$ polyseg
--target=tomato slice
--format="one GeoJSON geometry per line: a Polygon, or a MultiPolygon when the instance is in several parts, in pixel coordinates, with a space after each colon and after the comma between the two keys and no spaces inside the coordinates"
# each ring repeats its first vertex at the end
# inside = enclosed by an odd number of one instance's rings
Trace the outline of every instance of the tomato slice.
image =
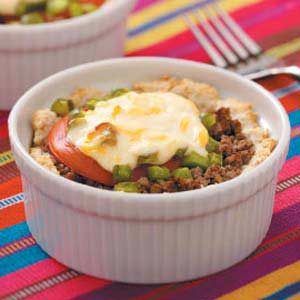
{"type": "MultiPolygon", "coordinates": [[[[64,117],[56,122],[52,128],[48,136],[48,142],[51,153],[61,162],[70,168],[76,173],[95,181],[108,186],[113,186],[114,182],[112,174],[103,168],[92,158],[86,155],[82,152],[74,145],[67,139],[68,117],[64,117]]],[[[147,176],[147,169],[148,165],[143,165],[138,167],[133,170],[132,179],[133,181],[137,181],[141,177],[147,176]]],[[[179,167],[181,163],[181,159],[175,157],[162,165],[172,170],[173,170],[179,167]]]]}
{"type": "Polygon", "coordinates": [[[83,153],[74,145],[67,140],[68,117],[64,117],[55,123],[50,132],[48,137],[48,141],[50,150],[55,157],[60,161],[70,168],[76,173],[93,180],[106,185],[111,186],[114,184],[112,174],[103,168],[93,159],[89,157],[83,153]]]}

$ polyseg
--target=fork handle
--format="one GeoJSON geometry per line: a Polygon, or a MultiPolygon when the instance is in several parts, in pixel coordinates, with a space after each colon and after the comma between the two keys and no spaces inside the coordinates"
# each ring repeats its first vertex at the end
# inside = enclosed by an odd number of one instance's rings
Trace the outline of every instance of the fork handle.
{"type": "Polygon", "coordinates": [[[296,78],[300,80],[300,68],[296,66],[288,66],[290,67],[286,67],[274,68],[268,69],[253,73],[252,73],[245,75],[245,77],[251,80],[257,80],[268,76],[282,74],[287,74],[295,76],[296,78]]]}

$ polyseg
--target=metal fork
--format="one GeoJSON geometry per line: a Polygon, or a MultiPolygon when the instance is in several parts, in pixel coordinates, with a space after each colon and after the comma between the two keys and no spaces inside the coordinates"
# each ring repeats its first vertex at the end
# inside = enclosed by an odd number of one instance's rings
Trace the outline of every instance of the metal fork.
{"type": "Polygon", "coordinates": [[[275,58],[264,54],[261,48],[235,21],[221,6],[214,2],[215,3],[205,6],[200,12],[193,12],[192,15],[184,14],[183,17],[185,22],[192,32],[197,40],[210,57],[215,65],[223,68],[227,68],[244,75],[260,71],[272,66],[283,66],[283,63],[275,58]],[[200,26],[198,26],[192,17],[193,14],[200,26]]]}

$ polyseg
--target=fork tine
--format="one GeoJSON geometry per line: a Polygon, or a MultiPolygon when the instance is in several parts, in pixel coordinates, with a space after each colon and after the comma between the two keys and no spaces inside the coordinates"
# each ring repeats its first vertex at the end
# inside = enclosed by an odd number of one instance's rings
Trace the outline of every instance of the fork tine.
{"type": "Polygon", "coordinates": [[[185,22],[197,40],[202,46],[210,57],[215,65],[219,67],[226,68],[228,65],[224,58],[217,52],[210,42],[201,31],[194,22],[187,14],[183,14],[183,18],[185,22]]]}
{"type": "MultiPolygon", "coordinates": [[[[238,58],[235,54],[226,44],[215,30],[211,25],[203,16],[203,15],[198,12],[196,15],[200,23],[206,32],[206,33],[211,39],[219,50],[227,60],[230,64],[235,64],[238,62],[238,58]]],[[[206,15],[204,11],[203,13],[206,15]]]]}
{"type": "Polygon", "coordinates": [[[250,52],[252,55],[256,55],[260,54],[262,50],[261,49],[260,47],[236,22],[219,4],[215,3],[214,6],[216,10],[222,18],[222,19],[227,26],[231,29],[244,45],[250,52]]]}
{"type": "Polygon", "coordinates": [[[240,43],[228,29],[220,20],[218,16],[218,11],[214,10],[212,6],[210,6],[208,11],[210,18],[210,19],[213,24],[228,43],[240,58],[244,60],[248,58],[249,54],[242,44],[240,43]]]}

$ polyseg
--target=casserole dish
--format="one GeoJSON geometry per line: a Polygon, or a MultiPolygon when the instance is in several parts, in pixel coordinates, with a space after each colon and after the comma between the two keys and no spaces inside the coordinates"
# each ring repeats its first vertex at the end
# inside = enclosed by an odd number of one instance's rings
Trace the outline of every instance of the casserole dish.
{"type": "Polygon", "coordinates": [[[79,271],[95,276],[130,283],[161,283],[187,280],[218,272],[238,262],[248,256],[259,244],[267,232],[271,220],[277,175],[284,162],[288,148],[290,127],[287,116],[283,108],[271,94],[256,84],[236,74],[207,65],[177,59],[141,57],[137,58],[117,59],[88,64],[67,70],[50,77],[29,90],[18,102],[10,114],[9,123],[10,138],[13,152],[22,177],[25,196],[25,208],[28,225],[33,235],[44,250],[59,261],[79,271]],[[74,182],[52,173],[35,162],[28,153],[32,139],[31,116],[37,109],[49,106],[52,100],[60,95],[68,93],[78,86],[91,86],[102,89],[113,89],[120,86],[126,87],[139,80],[150,80],[164,74],[185,77],[211,84],[217,88],[223,96],[234,96],[244,101],[252,103],[264,127],[269,128],[271,134],[277,141],[276,147],[267,159],[253,169],[227,182],[197,190],[174,193],[152,194],[129,194],[120,192],[101,190],[74,182]]]}
{"type": "Polygon", "coordinates": [[[3,72],[0,73],[0,87],[1,91],[0,100],[0,109],[11,109],[16,100],[31,86],[46,77],[58,71],[80,64],[96,60],[113,57],[118,57],[123,55],[126,29],[126,19],[136,0],[114,0],[105,2],[101,8],[94,12],[75,18],[48,23],[29,25],[12,25],[0,24],[0,65],[3,72]]]}

